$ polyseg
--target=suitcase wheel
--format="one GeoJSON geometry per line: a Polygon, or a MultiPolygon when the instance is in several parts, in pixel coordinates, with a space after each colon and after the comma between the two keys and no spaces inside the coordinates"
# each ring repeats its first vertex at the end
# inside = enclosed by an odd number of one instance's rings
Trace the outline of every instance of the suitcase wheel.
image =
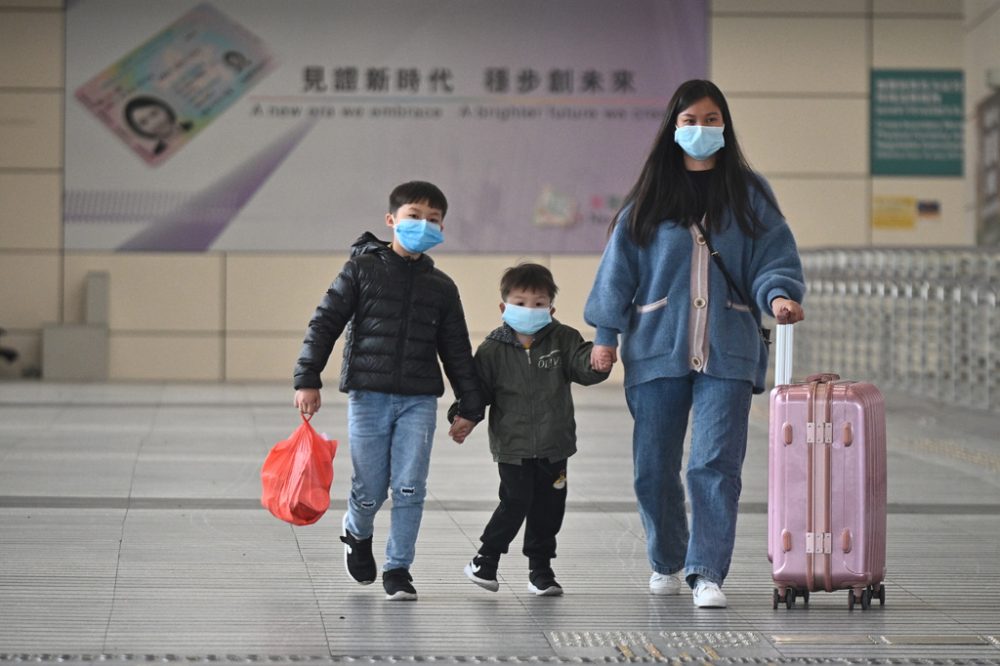
{"type": "Polygon", "coordinates": [[[777,609],[780,603],[784,603],[788,609],[794,607],[795,596],[795,592],[794,588],[783,588],[783,590],[773,589],[772,602],[772,608],[777,609]]]}
{"type": "MultiPolygon", "coordinates": [[[[869,586],[858,592],[852,588],[847,591],[849,595],[848,600],[849,610],[853,610],[856,603],[860,604],[862,610],[867,610],[870,606],[873,596],[873,588],[869,586]]],[[[884,598],[884,585],[881,590],[882,598],[884,598]]]]}
{"type": "MultiPolygon", "coordinates": [[[[772,600],[772,608],[777,610],[779,603],[783,602],[788,609],[793,608],[796,600],[799,595],[797,591],[793,588],[784,588],[783,592],[777,588],[773,589],[772,600]]],[[[804,604],[808,606],[809,597],[809,593],[807,589],[800,594],[804,604]]]]}

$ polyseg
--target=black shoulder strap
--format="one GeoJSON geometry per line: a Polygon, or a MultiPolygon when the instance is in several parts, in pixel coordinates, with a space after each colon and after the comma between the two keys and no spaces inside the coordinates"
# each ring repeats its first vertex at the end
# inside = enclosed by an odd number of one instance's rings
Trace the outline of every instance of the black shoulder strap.
{"type": "Polygon", "coordinates": [[[747,298],[743,291],[736,283],[727,269],[720,255],[714,248],[707,232],[700,222],[696,220],[694,223],[704,239],[711,256],[722,273],[730,288],[740,300],[741,302],[752,310],[756,310],[755,304],[747,298]]]}

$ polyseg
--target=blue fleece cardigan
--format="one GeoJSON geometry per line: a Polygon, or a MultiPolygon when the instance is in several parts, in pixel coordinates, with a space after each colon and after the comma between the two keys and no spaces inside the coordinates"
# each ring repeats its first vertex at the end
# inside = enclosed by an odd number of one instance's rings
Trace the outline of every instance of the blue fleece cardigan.
{"type": "MultiPolygon", "coordinates": [[[[629,238],[624,211],[606,246],[584,312],[585,321],[596,328],[595,345],[617,346],[619,333],[622,337],[621,359],[624,366],[626,388],[654,379],[685,376],[690,372],[688,322],[690,303],[690,278],[693,244],[689,229],[668,219],[659,225],[649,246],[639,247],[629,238]]],[[[794,237],[784,219],[759,190],[751,188],[750,203],[764,227],[756,239],[748,238],[740,229],[733,215],[727,212],[723,231],[711,233],[711,241],[736,283],[755,300],[758,311],[771,313],[770,302],[778,296],[801,302],[806,288],[794,237]]],[[[727,282],[713,260],[709,270],[708,336],[709,352],[705,373],[714,377],[751,381],[756,393],[763,392],[769,353],[759,334],[759,313],[751,313],[734,293],[731,300],[727,282]]],[[[771,191],[762,177],[760,182],[771,191]]]]}

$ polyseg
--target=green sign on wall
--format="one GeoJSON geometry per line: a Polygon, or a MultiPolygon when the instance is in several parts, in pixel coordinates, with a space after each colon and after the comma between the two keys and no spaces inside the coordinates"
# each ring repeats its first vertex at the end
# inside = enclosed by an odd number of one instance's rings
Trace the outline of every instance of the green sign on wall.
{"type": "Polygon", "coordinates": [[[870,135],[871,174],[875,176],[963,176],[964,76],[961,70],[873,70],[871,76],[870,135]]]}

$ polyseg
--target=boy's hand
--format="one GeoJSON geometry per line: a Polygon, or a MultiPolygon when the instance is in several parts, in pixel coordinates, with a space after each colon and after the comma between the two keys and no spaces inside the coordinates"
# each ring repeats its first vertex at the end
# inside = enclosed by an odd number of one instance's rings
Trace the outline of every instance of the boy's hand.
{"type": "Polygon", "coordinates": [[[468,420],[460,416],[456,416],[454,421],[450,427],[449,434],[456,443],[462,444],[474,428],[476,426],[476,422],[468,420]]]}
{"type": "Polygon", "coordinates": [[[294,406],[304,415],[308,416],[317,412],[321,406],[320,389],[300,389],[296,391],[294,398],[294,406]]]}
{"type": "Polygon", "coordinates": [[[591,365],[594,370],[601,372],[609,372],[612,368],[613,364],[618,361],[616,348],[608,346],[594,344],[592,349],[591,358],[591,365]]]}

